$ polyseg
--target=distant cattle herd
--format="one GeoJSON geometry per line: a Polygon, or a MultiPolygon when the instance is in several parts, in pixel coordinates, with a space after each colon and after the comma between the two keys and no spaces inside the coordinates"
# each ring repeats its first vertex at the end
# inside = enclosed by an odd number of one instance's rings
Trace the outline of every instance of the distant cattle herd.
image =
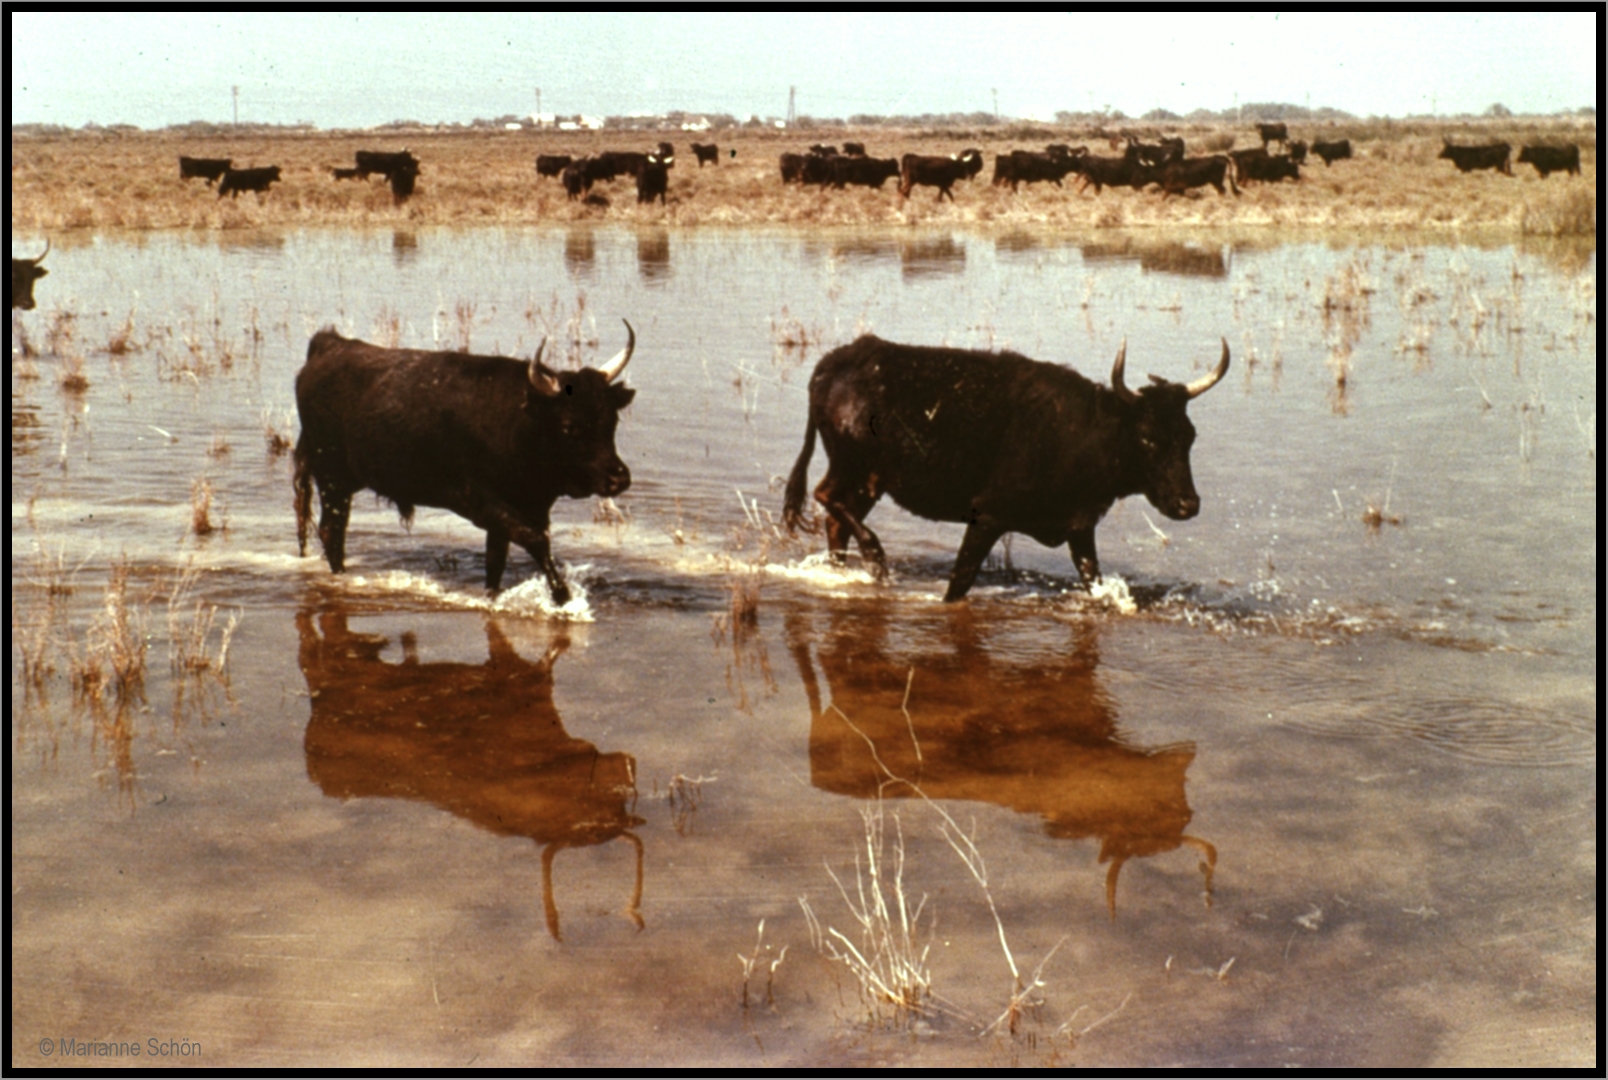
{"type": "MultiPolygon", "coordinates": [[[[1351,140],[1293,139],[1285,122],[1256,123],[1260,146],[1226,153],[1191,156],[1182,137],[1172,136],[1148,144],[1128,135],[1120,157],[1092,153],[1088,147],[1054,143],[1041,150],[1015,149],[996,154],[991,184],[1017,192],[1023,184],[1050,183],[1062,188],[1067,177],[1076,177],[1079,192],[1115,187],[1160,191],[1163,198],[1210,185],[1220,194],[1240,194],[1242,185],[1299,181],[1309,153],[1328,166],[1354,158],[1351,140]]],[[[954,201],[954,185],[977,177],[984,168],[983,152],[972,147],[949,155],[870,156],[861,142],[844,142],[841,147],[817,143],[800,152],[783,152],[778,159],[781,184],[843,189],[851,185],[880,189],[895,178],[899,197],[906,200],[918,185],[936,188],[935,199],[954,201]]],[[[607,206],[608,198],[592,192],[594,185],[627,176],[635,182],[637,203],[670,203],[670,171],[676,162],[673,144],[662,142],[650,151],[603,151],[587,156],[541,154],[534,159],[537,178],[557,178],[570,199],[607,206]]],[[[1524,145],[1515,158],[1508,142],[1463,146],[1445,139],[1437,160],[1449,160],[1460,173],[1488,170],[1513,176],[1513,163],[1532,164],[1543,180],[1555,171],[1580,175],[1579,146],[1524,145]]],[[[218,198],[254,191],[262,199],[283,176],[280,166],[236,167],[232,159],[179,156],[180,180],[203,179],[209,189],[216,183],[218,198]]],[[[354,165],[329,168],[333,181],[385,179],[398,206],[415,194],[422,164],[407,148],[399,151],[356,151],[354,165]]],[[[12,308],[31,308],[33,282],[46,274],[38,259],[12,259],[12,308]]],[[[720,164],[719,146],[692,142],[691,149],[699,166],[720,164]]]]}

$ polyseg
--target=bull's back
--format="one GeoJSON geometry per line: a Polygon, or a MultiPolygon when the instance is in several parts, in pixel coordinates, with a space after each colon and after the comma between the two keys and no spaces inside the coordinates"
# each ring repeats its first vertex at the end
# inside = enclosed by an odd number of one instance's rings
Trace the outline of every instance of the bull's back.
{"type": "Polygon", "coordinates": [[[1024,365],[1048,367],[1019,356],[899,345],[867,335],[822,357],[810,383],[812,418],[835,468],[866,472],[875,476],[874,487],[914,513],[937,520],[967,521],[974,496],[988,487],[1014,415],[1012,387],[1024,365]]]}

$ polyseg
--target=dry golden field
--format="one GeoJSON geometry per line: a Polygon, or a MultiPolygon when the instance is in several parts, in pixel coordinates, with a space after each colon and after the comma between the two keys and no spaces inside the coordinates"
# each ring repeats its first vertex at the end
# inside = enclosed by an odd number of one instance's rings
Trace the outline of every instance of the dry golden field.
{"type": "Polygon", "coordinates": [[[687,134],[649,131],[592,133],[421,130],[410,133],[274,133],[202,140],[169,132],[12,136],[12,232],[54,235],[68,230],[239,229],[270,227],[515,224],[588,221],[686,226],[955,225],[976,230],[1085,232],[1114,228],[1271,228],[1313,231],[1490,230],[1532,235],[1590,235],[1596,228],[1595,122],[1510,120],[1457,125],[1378,121],[1332,126],[1291,124],[1294,138],[1352,139],[1355,157],[1327,167],[1310,157],[1300,183],[1249,186],[1238,199],[1204,187],[1183,198],[1107,188],[1102,195],[1039,183],[1015,193],[988,185],[996,153],[1064,141],[1110,157],[1120,153],[1120,135],[1182,134],[1192,155],[1258,145],[1252,125],[1174,125],[1164,131],[1139,124],[1107,131],[1025,127],[966,132],[888,129],[732,130],[698,136],[721,146],[720,165],[697,168],[687,134]],[[778,154],[847,139],[863,141],[872,157],[954,152],[974,145],[985,152],[984,173],[956,186],[954,203],[936,201],[934,188],[918,188],[906,202],[892,180],[879,190],[784,186],[779,179],[778,154]],[[649,149],[667,137],[678,149],[666,203],[639,206],[629,177],[596,186],[592,203],[568,200],[558,179],[535,176],[537,154],[649,149]],[[1514,177],[1488,171],[1460,174],[1450,161],[1437,160],[1443,134],[1464,145],[1502,140],[1518,149],[1527,143],[1581,146],[1582,176],[1556,173],[1543,181],[1529,164],[1514,164],[1514,177]],[[177,156],[230,157],[238,167],[281,165],[283,178],[269,194],[220,199],[202,181],[178,178],[177,156]],[[407,147],[423,162],[417,193],[398,207],[382,181],[335,182],[330,168],[351,165],[356,149],[395,150],[407,147]]]}

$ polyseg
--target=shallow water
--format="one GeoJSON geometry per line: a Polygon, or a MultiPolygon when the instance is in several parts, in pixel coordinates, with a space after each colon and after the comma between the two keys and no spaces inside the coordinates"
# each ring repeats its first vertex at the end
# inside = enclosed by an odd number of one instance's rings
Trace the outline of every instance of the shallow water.
{"type": "Polygon", "coordinates": [[[1090,245],[944,234],[492,230],[99,239],[55,252],[37,310],[13,322],[13,1061],[41,1065],[40,1040],[196,1046],[199,1062],[617,1063],[1420,1065],[1587,1062],[1596,1056],[1596,281],[1590,249],[1183,244],[1132,236],[1090,245]],[[1015,350],[1101,378],[1125,337],[1131,376],[1195,377],[1230,344],[1230,376],[1191,405],[1201,516],[1173,523],[1139,498],[1120,503],[1097,532],[1106,581],[1085,595],[1065,554],[1017,536],[960,606],[939,603],[961,531],[881,505],[870,515],[894,566],[887,585],[777,534],[781,482],[799,451],[810,366],[867,329],[894,341],[1015,350]],[[624,316],[639,335],[618,446],[635,479],[614,513],[593,500],[557,506],[553,546],[578,595],[558,613],[518,551],[503,595],[486,600],[481,534],[449,513],[421,509],[409,530],[368,495],[355,504],[345,576],[296,555],[287,458],[265,450],[264,422],[294,434],[292,379],[319,325],[380,342],[528,355],[545,335],[590,363],[622,344],[624,316]],[[870,878],[864,810],[879,806],[885,895],[901,879],[931,974],[930,1006],[915,1020],[861,996],[855,976],[816,947],[801,896],[828,946],[861,941],[847,900],[870,878]],[[145,644],[143,685],[84,682],[115,641],[145,644]],[[1041,960],[1037,1006],[982,1036],[1041,960]],[[191,491],[211,482],[213,534],[194,535],[191,491]],[[90,385],[76,394],[57,385],[74,355],[90,385]]]}

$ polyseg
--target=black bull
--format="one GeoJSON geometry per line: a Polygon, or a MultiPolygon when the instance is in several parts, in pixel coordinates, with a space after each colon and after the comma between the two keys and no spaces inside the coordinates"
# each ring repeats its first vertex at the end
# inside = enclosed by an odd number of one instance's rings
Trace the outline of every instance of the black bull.
{"type": "Polygon", "coordinates": [[[1037,661],[995,651],[966,624],[943,623],[942,646],[926,647],[921,624],[899,621],[897,653],[886,620],[875,607],[864,613],[834,612],[826,628],[800,611],[788,612],[785,639],[799,669],[810,711],[810,781],[819,790],[866,800],[915,797],[988,803],[1041,819],[1046,834],[1060,841],[1098,840],[1100,863],[1110,863],[1105,883],[1108,912],[1115,918],[1118,878],[1125,862],[1189,847],[1200,853],[1208,904],[1217,854],[1213,844],[1185,832],[1193,816],[1186,794],[1186,775],[1196,753],[1192,743],[1141,748],[1124,738],[1108,691],[1100,684],[1098,640],[1093,631],[1074,631],[1071,649],[1037,661]]]}
{"type": "Polygon", "coordinates": [[[1186,521],[1200,511],[1188,457],[1196,433],[1186,414],[1187,402],[1219,382],[1229,367],[1228,346],[1214,371],[1186,385],[1158,379],[1134,392],[1123,382],[1125,347],[1116,357],[1109,390],[1070,369],[1013,354],[898,345],[867,335],[822,357],[811,378],[805,442],[787,482],[783,520],[793,530],[801,523],[809,462],[818,432],[830,460],[814,497],[825,508],[829,549],[840,558],[852,536],[880,574],[887,573],[883,547],[863,519],[884,493],[918,517],[967,524],[945,598],[955,601],[965,596],[993,545],[1007,532],[1023,532],[1049,547],[1065,543],[1086,585],[1099,576],[1094,528],[1118,498],[1141,493],[1167,517],[1186,521]]]}
{"type": "Polygon", "coordinates": [[[366,487],[396,505],[406,521],[419,504],[451,510],[486,531],[486,586],[499,588],[511,541],[526,549],[544,575],[555,604],[567,603],[570,594],[552,557],[549,530],[551,508],[559,497],[615,496],[630,487],[630,472],[614,450],[618,413],[630,403],[636,391],[615,382],[634,350],[634,333],[627,322],[628,345],[603,368],[556,372],[541,365],[542,347],[529,363],[505,358],[382,347],[343,338],[328,327],[314,336],[295,384],[302,431],[296,450],[295,497],[299,550],[305,555],[313,483],[318,487],[321,510],[317,531],[332,572],[342,572],[351,498],[366,487]]]}
{"type": "Polygon", "coordinates": [[[300,666],[306,680],[311,712],[304,739],[308,776],[331,798],[400,798],[430,803],[498,836],[527,837],[541,847],[543,899],[549,933],[560,939],[559,915],[552,884],[553,859],[561,849],[598,845],[623,837],[636,848],[636,882],[626,914],[641,929],[642,843],[630,830],[644,822],[629,811],[635,800],[635,761],[628,753],[599,751],[594,744],[568,735],[553,700],[553,667],[569,642],[559,637],[540,661],[527,661],[512,647],[494,621],[485,622],[489,657],[485,663],[420,662],[412,634],[402,635],[403,657],[398,664],[381,659],[390,642],[382,635],[351,632],[345,610],[337,605],[319,610],[304,606],[296,615],[300,666]]]}
{"type": "Polygon", "coordinates": [[[46,249],[39,257],[32,259],[11,258],[11,286],[10,307],[14,309],[31,310],[35,308],[33,289],[35,282],[49,273],[40,264],[48,253],[50,248],[48,237],[46,249]]]}

